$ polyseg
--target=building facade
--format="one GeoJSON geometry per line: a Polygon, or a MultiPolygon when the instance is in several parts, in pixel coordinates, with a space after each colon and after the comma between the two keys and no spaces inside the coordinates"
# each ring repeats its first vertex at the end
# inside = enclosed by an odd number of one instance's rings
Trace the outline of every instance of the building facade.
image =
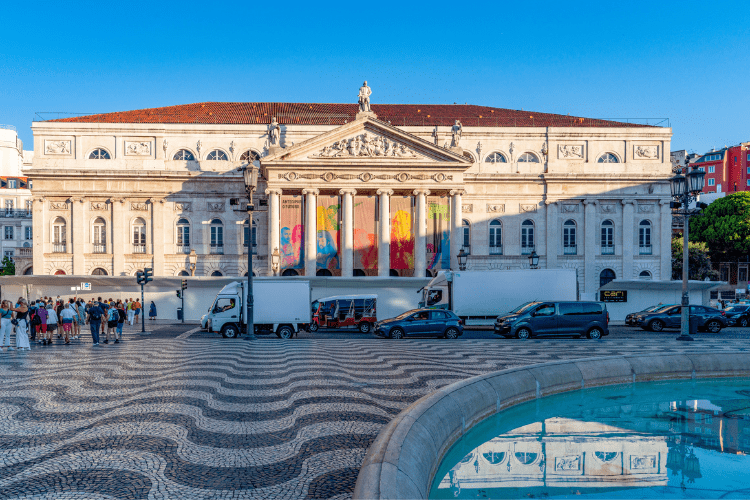
{"type": "Polygon", "coordinates": [[[704,193],[729,193],[750,190],[750,142],[712,151],[702,155],[695,161],[695,165],[701,167],[706,171],[704,193]]]}
{"type": "Polygon", "coordinates": [[[248,249],[254,249],[254,274],[361,276],[426,276],[440,269],[458,269],[457,256],[462,248],[468,255],[467,269],[515,269],[528,267],[531,252],[540,255],[540,267],[577,269],[582,296],[593,296],[600,284],[615,278],[669,279],[671,274],[669,189],[671,129],[470,105],[372,105],[371,111],[360,104],[205,103],[33,123],[36,156],[29,175],[34,184],[34,272],[38,274],[102,274],[131,275],[146,266],[153,266],[157,275],[245,275],[248,249]],[[255,196],[252,229],[246,223],[243,176],[236,169],[253,162],[260,167],[261,181],[255,196]],[[199,256],[195,270],[190,266],[188,254],[193,250],[199,256]],[[280,267],[273,269],[271,255],[278,248],[280,267]]]}
{"type": "Polygon", "coordinates": [[[32,204],[30,184],[22,169],[32,166],[33,151],[24,151],[22,142],[18,137],[15,127],[8,125],[0,125],[0,226],[2,226],[2,253],[0,259],[7,256],[14,261],[16,274],[32,274],[32,240],[33,236],[32,223],[32,204]]]}

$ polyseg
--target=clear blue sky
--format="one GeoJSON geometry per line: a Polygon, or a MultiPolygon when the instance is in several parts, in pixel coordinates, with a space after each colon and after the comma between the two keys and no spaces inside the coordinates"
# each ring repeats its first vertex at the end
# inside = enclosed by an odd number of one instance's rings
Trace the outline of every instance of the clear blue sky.
{"type": "Polygon", "coordinates": [[[669,117],[674,131],[672,149],[705,150],[750,140],[750,25],[747,21],[747,2],[475,2],[298,2],[51,2],[4,2],[0,49],[0,122],[16,125],[27,149],[31,149],[31,123],[37,111],[106,112],[207,101],[356,102],[357,89],[365,78],[373,89],[372,103],[466,103],[603,118],[669,117]]]}

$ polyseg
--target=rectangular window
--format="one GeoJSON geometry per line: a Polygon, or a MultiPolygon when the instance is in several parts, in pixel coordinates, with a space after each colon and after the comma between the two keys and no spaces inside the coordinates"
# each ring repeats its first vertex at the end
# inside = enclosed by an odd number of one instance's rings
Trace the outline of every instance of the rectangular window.
{"type": "Polygon", "coordinates": [[[223,246],[223,227],[219,226],[211,226],[211,246],[223,246]]]}
{"type": "Polygon", "coordinates": [[[576,255],[577,252],[576,247],[576,226],[563,226],[563,247],[565,255],[576,255]]]}
{"type": "Polygon", "coordinates": [[[14,255],[14,251],[12,250],[8,250],[4,251],[4,256],[12,259],[12,258],[14,255]]]}
{"type": "Polygon", "coordinates": [[[708,181],[708,185],[710,186],[714,186],[715,184],[715,179],[711,178],[709,178],[708,181]]]}
{"type": "Polygon", "coordinates": [[[7,240],[13,240],[14,238],[14,227],[12,226],[5,226],[4,229],[4,239],[7,240]]]}
{"type": "Polygon", "coordinates": [[[715,166],[709,166],[708,169],[708,173],[715,173],[715,166]]]}
{"type": "Polygon", "coordinates": [[[611,226],[603,226],[601,229],[601,251],[602,255],[610,255],[614,254],[614,228],[611,226]]]}
{"type": "Polygon", "coordinates": [[[31,215],[33,211],[33,201],[31,200],[26,200],[25,204],[27,215],[31,215]]]}
{"type": "Polygon", "coordinates": [[[25,240],[32,240],[32,227],[30,226],[26,226],[24,229],[24,236],[25,240]]]}
{"type": "Polygon", "coordinates": [[[17,182],[19,182],[15,179],[10,179],[8,182],[8,188],[11,189],[17,189],[17,182]]]}
{"type": "Polygon", "coordinates": [[[529,255],[532,253],[534,246],[534,235],[533,226],[529,226],[525,227],[522,227],[521,234],[521,251],[522,255],[529,255]]]}
{"type": "Polygon", "coordinates": [[[651,230],[650,226],[639,226],[639,255],[652,255],[651,234],[651,230]]]}
{"type": "Polygon", "coordinates": [[[13,211],[14,205],[14,200],[5,200],[5,207],[6,217],[11,216],[13,211]]]}

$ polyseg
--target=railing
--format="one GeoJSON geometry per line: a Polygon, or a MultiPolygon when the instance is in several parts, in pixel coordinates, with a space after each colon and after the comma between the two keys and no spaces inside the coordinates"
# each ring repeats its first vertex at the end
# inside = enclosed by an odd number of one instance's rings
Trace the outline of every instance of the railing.
{"type": "Polygon", "coordinates": [[[639,254],[642,255],[652,255],[652,245],[641,245],[643,246],[639,246],[639,254]]]}
{"type": "Polygon", "coordinates": [[[492,255],[503,255],[503,253],[502,246],[491,246],[489,250],[489,254],[492,255]]]}
{"type": "Polygon", "coordinates": [[[577,246],[575,245],[567,245],[569,246],[564,246],[563,253],[565,255],[577,255],[577,246]]]}
{"type": "Polygon", "coordinates": [[[19,248],[18,251],[18,256],[23,257],[32,257],[33,255],[33,249],[31,248],[19,248]]]}
{"type": "Polygon", "coordinates": [[[66,253],[66,244],[64,243],[57,243],[53,244],[53,253],[66,253]]]}
{"type": "Polygon", "coordinates": [[[6,218],[32,218],[32,212],[27,210],[15,209],[5,209],[0,212],[0,216],[6,218]]]}
{"type": "Polygon", "coordinates": [[[93,253],[98,253],[102,254],[106,253],[106,244],[94,244],[93,247],[93,253]]]}
{"type": "Polygon", "coordinates": [[[210,253],[213,254],[223,255],[224,254],[224,250],[223,245],[214,245],[212,244],[210,249],[210,253]]]}
{"type": "Polygon", "coordinates": [[[146,252],[146,246],[144,245],[133,245],[133,253],[136,254],[145,254],[146,252]]]}
{"type": "Polygon", "coordinates": [[[602,246],[601,249],[601,255],[614,255],[615,251],[613,246],[602,246]]]}
{"type": "Polygon", "coordinates": [[[190,246],[188,245],[177,245],[176,248],[176,253],[179,254],[190,254],[190,246]]]}

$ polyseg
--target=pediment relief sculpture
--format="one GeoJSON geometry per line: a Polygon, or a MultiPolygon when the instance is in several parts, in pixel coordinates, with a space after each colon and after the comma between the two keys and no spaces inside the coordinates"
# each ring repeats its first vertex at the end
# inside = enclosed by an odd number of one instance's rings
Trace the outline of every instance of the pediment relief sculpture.
{"type": "Polygon", "coordinates": [[[635,147],[635,157],[639,159],[658,159],[658,146],[648,146],[640,145],[635,147]]]}
{"type": "Polygon", "coordinates": [[[373,135],[367,132],[365,132],[352,138],[339,140],[330,145],[325,147],[316,154],[309,156],[312,158],[345,158],[349,159],[358,157],[371,158],[419,158],[416,152],[412,149],[405,145],[378,135],[373,135]]]}
{"type": "Polygon", "coordinates": [[[143,141],[125,141],[125,156],[146,156],[151,154],[151,142],[143,141]]]}
{"type": "Polygon", "coordinates": [[[559,152],[560,158],[569,159],[582,159],[584,155],[583,152],[583,146],[577,145],[559,145],[559,152]]]}
{"type": "Polygon", "coordinates": [[[45,154],[62,154],[67,155],[71,154],[71,140],[61,140],[57,141],[53,140],[46,140],[45,143],[45,154]]]}

